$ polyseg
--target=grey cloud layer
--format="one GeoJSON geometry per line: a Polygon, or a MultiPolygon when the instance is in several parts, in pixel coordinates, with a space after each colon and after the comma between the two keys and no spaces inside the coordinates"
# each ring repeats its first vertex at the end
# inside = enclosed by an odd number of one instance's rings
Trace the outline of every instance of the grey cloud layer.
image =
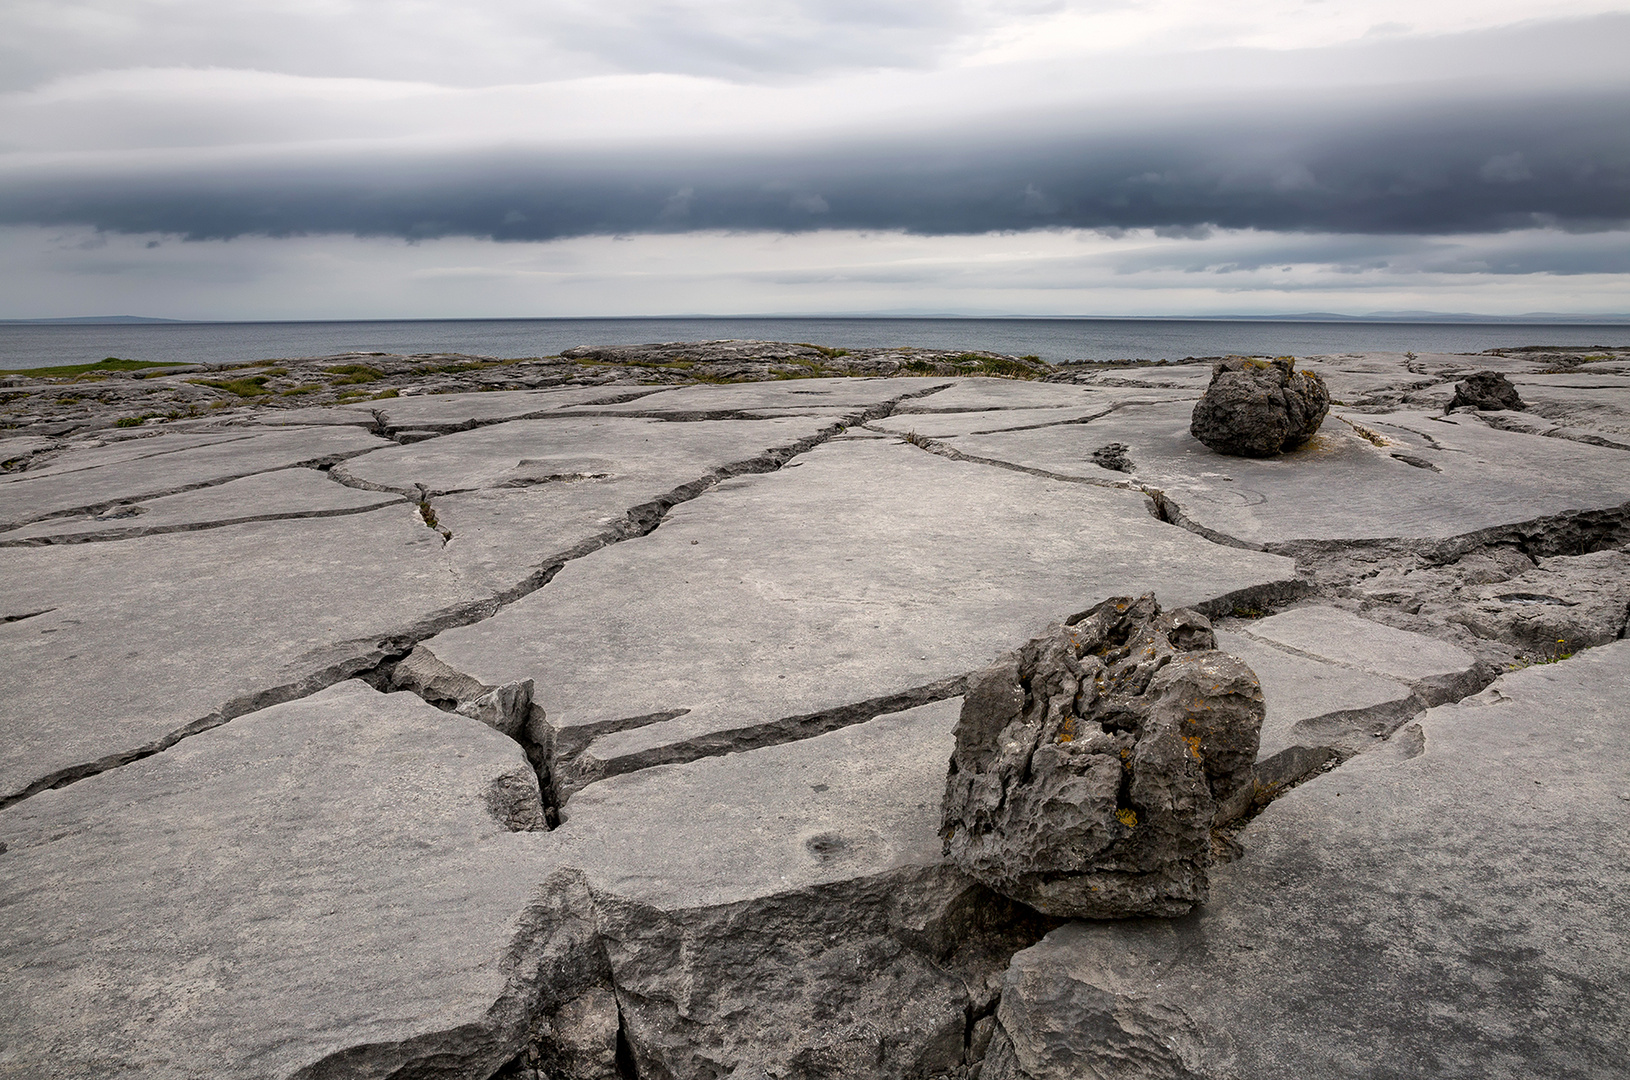
{"type": "Polygon", "coordinates": [[[1350,103],[1301,106],[1263,100],[1119,124],[1115,134],[1077,134],[1097,118],[1076,114],[1024,118],[1002,128],[843,139],[763,150],[649,148],[597,153],[535,150],[379,155],[228,165],[112,170],[13,169],[0,183],[0,223],[79,224],[113,231],[170,233],[196,239],[329,233],[420,238],[464,235],[509,240],[543,240],[582,235],[719,230],[872,229],[947,235],[1054,227],[1190,229],[1203,226],[1354,233],[1473,233],[1543,225],[1589,231],[1630,223],[1630,131],[1622,93],[1601,91],[1522,100],[1500,99],[1379,110],[1350,103]]]}

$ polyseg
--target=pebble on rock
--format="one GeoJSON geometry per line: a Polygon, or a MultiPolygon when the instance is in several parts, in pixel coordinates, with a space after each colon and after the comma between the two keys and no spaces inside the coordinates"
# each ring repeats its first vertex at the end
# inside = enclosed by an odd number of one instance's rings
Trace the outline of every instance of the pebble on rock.
{"type": "Polygon", "coordinates": [[[1207,897],[1213,823],[1219,806],[1249,782],[1265,711],[1259,680],[1243,662],[1218,650],[1209,620],[1188,608],[1162,613],[1153,595],[1113,598],[1038,637],[971,678],[960,718],[941,811],[945,852],[960,868],[993,889],[1051,916],[1099,918],[1182,915],[1207,897]]]}
{"type": "Polygon", "coordinates": [[[1311,372],[1295,372],[1293,357],[1281,357],[1271,361],[1230,356],[1214,363],[1211,383],[1192,413],[1190,432],[1195,438],[1217,453],[1249,457],[1271,457],[1302,445],[1316,433],[1329,410],[1330,396],[1320,376],[1311,372]]]}

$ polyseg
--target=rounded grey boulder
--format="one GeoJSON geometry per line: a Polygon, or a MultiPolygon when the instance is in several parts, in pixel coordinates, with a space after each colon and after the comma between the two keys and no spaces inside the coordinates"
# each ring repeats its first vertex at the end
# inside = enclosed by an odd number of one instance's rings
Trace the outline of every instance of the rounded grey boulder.
{"type": "Polygon", "coordinates": [[[1210,622],[1190,609],[1162,613],[1152,593],[1139,598],[1115,597],[1045,633],[971,678],[959,722],[941,811],[945,852],[955,864],[988,887],[1052,916],[1098,918],[1182,915],[1207,896],[1213,820],[1219,803],[1249,782],[1264,713],[1260,683],[1244,662],[1216,650],[1210,622]]]}
{"type": "Polygon", "coordinates": [[[1230,356],[1214,363],[1212,382],[1191,415],[1191,435],[1218,453],[1250,457],[1269,457],[1299,447],[1314,435],[1328,412],[1330,396],[1318,374],[1294,371],[1294,357],[1281,357],[1272,361],[1230,356]]]}

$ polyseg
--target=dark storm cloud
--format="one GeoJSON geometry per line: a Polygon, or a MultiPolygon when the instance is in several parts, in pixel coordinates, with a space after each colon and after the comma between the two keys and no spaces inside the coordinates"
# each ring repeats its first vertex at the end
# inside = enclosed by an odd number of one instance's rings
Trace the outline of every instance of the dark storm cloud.
{"type": "Polygon", "coordinates": [[[759,151],[694,149],[583,153],[528,151],[413,155],[134,173],[71,174],[41,167],[0,180],[0,223],[77,224],[113,231],[171,233],[194,239],[330,233],[415,238],[462,236],[534,241],[584,235],[713,230],[802,231],[831,228],[961,234],[1054,227],[1189,230],[1204,226],[1353,233],[1452,234],[1547,226],[1584,231],[1623,226],[1630,218],[1630,120],[1621,93],[1594,92],[1515,101],[1492,98],[1432,108],[1291,107],[1264,101],[1116,124],[1117,134],[1074,134],[1105,118],[1069,114],[979,130],[846,139],[759,151]]]}

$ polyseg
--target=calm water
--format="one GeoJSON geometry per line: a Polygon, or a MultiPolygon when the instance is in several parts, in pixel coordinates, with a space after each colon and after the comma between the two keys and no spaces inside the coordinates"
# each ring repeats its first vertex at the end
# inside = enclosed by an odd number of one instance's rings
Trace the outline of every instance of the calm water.
{"type": "Polygon", "coordinates": [[[831,347],[900,346],[989,350],[1014,355],[1036,355],[1045,360],[1179,359],[1195,354],[1311,355],[1364,351],[1475,352],[1494,347],[1529,344],[1630,345],[1630,325],[1340,323],[1116,319],[770,318],[593,319],[204,323],[109,325],[0,325],[0,368],[22,368],[90,362],[109,356],[141,360],[212,363],[324,355],[343,351],[452,352],[503,357],[554,355],[571,346],[742,338],[805,342],[831,347]]]}

